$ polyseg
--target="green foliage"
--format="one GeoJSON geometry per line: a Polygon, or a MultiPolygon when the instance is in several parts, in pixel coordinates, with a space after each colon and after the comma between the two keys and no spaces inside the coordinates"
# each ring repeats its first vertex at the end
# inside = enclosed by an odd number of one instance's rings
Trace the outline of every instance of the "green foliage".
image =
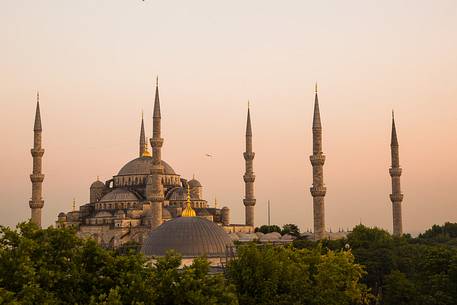
{"type": "Polygon", "coordinates": [[[379,299],[379,304],[388,305],[411,304],[423,305],[442,304],[457,304],[457,251],[455,247],[448,245],[451,240],[453,224],[448,224],[442,227],[435,226],[419,237],[415,239],[408,235],[400,237],[394,237],[384,230],[376,228],[368,228],[362,225],[356,226],[346,239],[335,241],[322,241],[323,246],[332,249],[345,249],[345,243],[349,245],[355,258],[355,262],[364,266],[367,272],[362,280],[379,299]],[[445,226],[449,233],[447,243],[441,243],[445,226]]]}
{"type": "Polygon", "coordinates": [[[238,304],[234,286],[227,283],[222,274],[214,275],[208,275],[209,268],[209,264],[207,260],[203,258],[196,258],[191,265],[178,270],[181,264],[181,259],[180,255],[170,250],[165,257],[158,259],[154,267],[155,275],[152,283],[156,289],[154,300],[155,304],[171,305],[190,304],[203,304],[212,305],[221,304],[234,305],[238,304]]]}
{"type": "Polygon", "coordinates": [[[282,229],[281,231],[281,235],[283,235],[287,234],[291,235],[295,237],[299,237],[300,235],[300,230],[298,226],[294,224],[285,224],[282,229]]]}
{"type": "Polygon", "coordinates": [[[269,225],[271,226],[265,225],[260,226],[262,227],[257,227],[255,228],[255,232],[260,232],[265,234],[275,232],[281,233],[281,228],[279,226],[275,225],[269,225]]]}
{"type": "MultiPolygon", "coordinates": [[[[138,245],[129,245],[115,252],[104,249],[91,239],[79,239],[73,229],[49,229],[42,230],[29,223],[21,223],[14,229],[0,226],[0,304],[86,304],[95,305],[110,304],[158,305],[203,304],[207,305],[226,304],[258,304],[355,305],[359,304],[400,305],[457,305],[457,238],[455,232],[456,224],[447,223],[443,226],[434,226],[416,239],[410,236],[394,237],[382,229],[357,226],[345,239],[333,241],[325,240],[317,242],[299,236],[291,246],[240,244],[237,249],[237,257],[229,262],[225,275],[209,275],[209,262],[204,258],[195,259],[192,265],[183,268],[180,255],[171,251],[152,265],[137,251],[138,245]]],[[[285,225],[282,231],[295,234],[299,229],[293,225],[285,225]]],[[[262,226],[259,230],[279,232],[279,226],[262,226]]]]}
{"type": "Polygon", "coordinates": [[[148,264],[143,256],[131,250],[124,256],[102,248],[93,241],[78,238],[72,229],[56,229],[50,228],[42,230],[29,223],[22,223],[14,230],[0,226],[0,299],[0,304],[108,304],[112,305],[121,304],[231,304],[237,304],[234,287],[226,283],[222,275],[214,276],[208,275],[208,262],[204,259],[196,259],[192,265],[180,271],[181,258],[174,253],[159,259],[157,265],[153,266],[148,264]]]}
{"type": "Polygon", "coordinates": [[[238,257],[228,264],[227,277],[236,287],[240,304],[296,304],[325,305],[366,304],[370,298],[368,291],[358,282],[364,273],[363,268],[355,263],[350,252],[330,252],[325,255],[321,255],[321,250],[317,248],[312,250],[300,250],[290,247],[258,246],[250,245],[238,247],[238,257]]]}

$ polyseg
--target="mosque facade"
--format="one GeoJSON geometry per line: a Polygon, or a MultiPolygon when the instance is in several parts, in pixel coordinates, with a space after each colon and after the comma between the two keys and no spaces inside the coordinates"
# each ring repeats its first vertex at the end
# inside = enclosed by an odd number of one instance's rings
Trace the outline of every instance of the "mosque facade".
{"type": "MultiPolygon", "coordinates": [[[[228,245],[227,236],[222,233],[254,235],[255,205],[254,183],[255,179],[253,162],[255,154],[253,150],[251,120],[250,111],[248,106],[246,129],[246,149],[243,155],[245,162],[245,172],[243,176],[245,191],[243,202],[245,209],[245,224],[231,224],[230,219],[230,209],[226,207],[219,208],[210,205],[204,197],[204,189],[201,183],[194,178],[188,180],[184,178],[173,169],[171,165],[163,160],[161,150],[164,140],[161,136],[161,115],[158,83],[156,83],[153,116],[153,132],[148,144],[142,117],[139,136],[138,157],[128,162],[110,179],[103,181],[98,179],[90,185],[89,201],[78,208],[74,205],[72,211],[59,213],[56,223],[57,227],[75,227],[80,236],[94,238],[102,245],[114,248],[130,242],[135,242],[144,245],[149,235],[154,237],[143,247],[145,253],[161,247],[149,245],[165,239],[166,232],[184,232],[192,227],[204,235],[195,237],[195,246],[209,247],[214,237],[218,240],[219,247],[205,253],[221,255],[223,245],[228,245]],[[192,220],[177,220],[185,217],[196,218],[192,220]]],[[[313,170],[313,182],[310,190],[313,201],[314,232],[303,233],[311,239],[342,238],[340,232],[336,235],[325,228],[325,207],[324,200],[327,188],[324,183],[323,167],[325,162],[325,156],[322,149],[322,126],[316,85],[312,128],[313,138],[313,154],[309,157],[313,170]]],[[[41,227],[41,211],[44,205],[42,194],[42,185],[44,178],[42,171],[42,159],[44,152],[42,145],[42,129],[39,99],[38,94],[34,126],[34,144],[31,152],[33,159],[33,170],[30,176],[32,184],[32,195],[29,205],[31,209],[31,221],[41,227]]],[[[392,191],[393,233],[398,236],[402,234],[402,215],[401,208],[403,197],[400,185],[401,168],[399,162],[399,148],[395,123],[392,115],[391,154],[392,163],[389,171],[392,181],[392,191]]],[[[169,237],[176,244],[180,244],[179,239],[169,237]]]]}
{"type": "MultiPolygon", "coordinates": [[[[161,147],[164,141],[160,136],[161,122],[159,91],[157,83],[156,88],[153,115],[153,130],[150,144],[153,152],[150,152],[148,142],[146,137],[143,117],[141,121],[138,152],[138,157],[128,162],[111,178],[103,182],[98,179],[91,184],[89,192],[89,202],[72,211],[59,213],[56,223],[56,227],[77,227],[79,236],[95,238],[100,244],[110,247],[116,247],[132,241],[142,244],[149,233],[163,223],[184,216],[188,202],[196,216],[211,222],[228,232],[253,232],[254,228],[252,223],[244,224],[230,224],[230,209],[225,206],[221,208],[211,206],[204,198],[204,189],[201,183],[194,177],[188,180],[176,173],[172,166],[161,158],[161,147]]],[[[249,191],[248,198],[253,197],[252,187],[248,187],[249,191]]]]}

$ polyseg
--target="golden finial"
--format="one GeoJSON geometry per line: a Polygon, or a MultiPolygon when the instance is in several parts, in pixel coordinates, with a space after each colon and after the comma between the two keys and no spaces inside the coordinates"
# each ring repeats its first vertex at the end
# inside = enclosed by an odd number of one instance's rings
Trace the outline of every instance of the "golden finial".
{"type": "Polygon", "coordinates": [[[191,179],[195,180],[195,174],[193,174],[193,178],[191,179]]]}
{"type": "Polygon", "coordinates": [[[315,86],[315,94],[319,93],[318,92],[318,85],[316,81],[315,86]]]}
{"type": "Polygon", "coordinates": [[[143,121],[144,117],[144,111],[142,108],[141,113],[141,118],[143,121]]]}
{"type": "Polygon", "coordinates": [[[215,196],[214,201],[214,207],[217,208],[217,199],[215,196]]]}
{"type": "Polygon", "coordinates": [[[248,110],[250,107],[250,101],[248,99],[248,110]]]}
{"type": "Polygon", "coordinates": [[[184,217],[196,217],[196,213],[194,209],[191,206],[191,202],[190,189],[188,184],[187,187],[187,200],[186,207],[183,211],[181,216],[184,217]]]}
{"type": "Polygon", "coordinates": [[[37,89],[37,102],[39,102],[39,91],[37,89]]]}
{"type": "Polygon", "coordinates": [[[98,174],[97,177],[97,181],[100,181],[99,178],[98,174]]]}
{"type": "Polygon", "coordinates": [[[156,77],[156,87],[158,87],[158,74],[156,77]]]}
{"type": "Polygon", "coordinates": [[[147,140],[149,139],[146,139],[144,146],[144,151],[142,155],[142,157],[150,157],[153,155],[149,152],[148,147],[147,140]]]}
{"type": "Polygon", "coordinates": [[[76,202],[74,197],[73,199],[72,209],[73,213],[76,209],[75,206],[76,206],[76,202]]]}

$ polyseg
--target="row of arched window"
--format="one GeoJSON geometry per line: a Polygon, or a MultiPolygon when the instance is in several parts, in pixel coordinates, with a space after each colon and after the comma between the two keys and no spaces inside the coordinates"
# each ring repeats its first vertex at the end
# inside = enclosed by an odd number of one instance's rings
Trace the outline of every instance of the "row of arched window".
{"type": "MultiPolygon", "coordinates": [[[[116,187],[120,187],[138,185],[142,185],[146,184],[146,182],[147,176],[117,176],[119,177],[115,177],[115,185],[116,187]]],[[[165,185],[179,185],[180,181],[179,176],[172,176],[164,175],[162,178],[162,183],[165,185]]]]}
{"type": "Polygon", "coordinates": [[[112,203],[96,203],[96,209],[100,209],[98,210],[105,209],[124,209],[133,208],[135,203],[136,202],[116,202],[112,203]]]}

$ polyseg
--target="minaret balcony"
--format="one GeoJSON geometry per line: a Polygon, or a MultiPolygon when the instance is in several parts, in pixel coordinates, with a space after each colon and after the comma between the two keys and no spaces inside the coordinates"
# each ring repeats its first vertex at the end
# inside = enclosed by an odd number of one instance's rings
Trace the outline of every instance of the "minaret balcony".
{"type": "Polygon", "coordinates": [[[31,155],[34,157],[42,157],[44,154],[44,149],[40,148],[32,148],[31,151],[31,155]]]}
{"type": "Polygon", "coordinates": [[[398,168],[400,167],[396,168],[390,168],[389,171],[391,177],[397,177],[401,176],[402,170],[402,168],[398,168]]]}
{"type": "Polygon", "coordinates": [[[251,174],[246,174],[243,176],[244,182],[246,182],[249,183],[247,182],[253,183],[255,180],[255,175],[251,174]]]}
{"type": "Polygon", "coordinates": [[[245,160],[248,161],[252,161],[254,159],[255,155],[255,153],[253,152],[244,152],[243,155],[245,160]]]}
{"type": "Polygon", "coordinates": [[[392,202],[402,202],[403,200],[403,194],[390,194],[390,198],[392,202]]]}
{"type": "Polygon", "coordinates": [[[44,178],[44,174],[31,174],[30,177],[32,183],[43,182],[44,178]]]}
{"type": "Polygon", "coordinates": [[[42,208],[43,208],[44,204],[44,200],[34,201],[30,200],[29,202],[29,206],[31,209],[42,208]]]}
{"type": "Polygon", "coordinates": [[[324,154],[320,153],[321,154],[311,155],[310,158],[311,163],[313,166],[320,165],[320,166],[324,165],[326,158],[324,154]]]}
{"type": "Polygon", "coordinates": [[[320,186],[314,186],[310,188],[311,195],[314,197],[322,197],[326,195],[326,187],[320,186]]]}
{"type": "Polygon", "coordinates": [[[150,141],[151,147],[162,147],[164,140],[163,138],[156,138],[152,137],[154,138],[150,138],[150,141]]]}
{"type": "Polygon", "coordinates": [[[244,205],[247,206],[255,206],[256,202],[256,199],[250,198],[252,199],[247,199],[247,198],[243,200],[244,205]]]}

